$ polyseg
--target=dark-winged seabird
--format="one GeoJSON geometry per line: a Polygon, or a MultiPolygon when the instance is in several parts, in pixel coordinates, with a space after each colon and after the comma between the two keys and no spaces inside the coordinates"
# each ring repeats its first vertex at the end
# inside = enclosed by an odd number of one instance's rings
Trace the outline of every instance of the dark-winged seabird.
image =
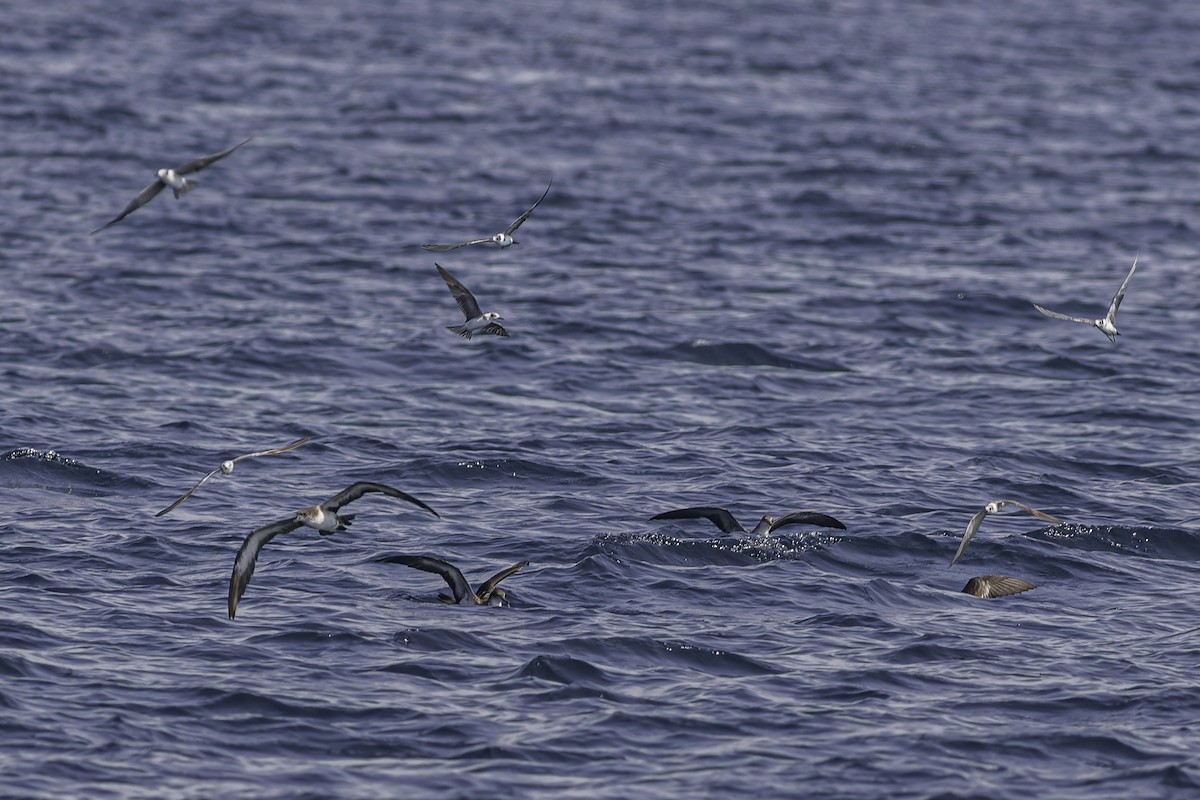
{"type": "Polygon", "coordinates": [[[994,575],[986,575],[969,578],[961,593],[970,594],[980,598],[992,598],[1008,596],[1036,588],[1034,584],[1023,579],[1008,576],[994,575]]]}
{"type": "Polygon", "coordinates": [[[397,489],[381,484],[369,482],[358,482],[323,503],[301,509],[292,517],[274,522],[254,530],[246,538],[237,553],[230,582],[228,598],[228,612],[231,620],[235,617],[237,606],[254,572],[258,554],[266,544],[278,535],[289,533],[304,525],[316,528],[323,536],[346,529],[354,519],[354,514],[340,515],[336,513],[341,507],[369,493],[381,493],[404,500],[437,517],[437,513],[425,503],[397,489]]]}
{"type": "Polygon", "coordinates": [[[162,516],[172,511],[189,498],[207,481],[219,473],[225,475],[231,474],[236,464],[244,460],[265,456],[280,454],[297,448],[310,441],[311,437],[304,437],[282,447],[240,455],[226,461],[203,477],[191,488],[169,506],[158,512],[154,516],[162,516]]]}
{"type": "Polygon", "coordinates": [[[197,180],[183,176],[192,174],[229,155],[253,139],[249,137],[235,146],[214,154],[197,159],[173,169],[158,169],[156,181],[144,189],[112,220],[91,232],[93,235],[117,223],[149,202],[167,186],[172,188],[176,199],[181,197],[197,185],[197,180]]]}
{"type": "Polygon", "coordinates": [[[503,319],[498,312],[482,312],[474,295],[446,269],[435,263],[436,268],[448,287],[452,296],[456,301],[466,320],[463,325],[447,326],[449,330],[466,339],[471,339],[473,334],[490,334],[502,337],[509,337],[508,332],[498,321],[503,319]]]}
{"type": "Polygon", "coordinates": [[[1085,324],[1096,327],[1114,343],[1116,336],[1120,335],[1115,325],[1115,317],[1137,265],[1137,254],[1133,263],[1127,275],[1112,299],[1105,318],[1101,319],[1091,319],[1072,316],[1049,310],[1035,303],[1033,305],[1040,313],[1051,318],[1085,324]]]}
{"type": "MultiPolygon", "coordinates": [[[[778,517],[764,515],[754,529],[748,532],[754,535],[764,535],[786,526],[800,524],[819,527],[845,529],[845,525],[831,516],[815,512],[797,511],[778,517]]],[[[729,511],[721,507],[692,507],[665,512],[652,517],[651,520],[659,520],[705,518],[711,521],[724,533],[746,532],[729,511]]]]}
{"type": "Polygon", "coordinates": [[[374,559],[380,563],[399,563],[417,569],[438,574],[445,580],[453,593],[453,598],[439,593],[439,599],[446,604],[481,605],[501,606],[506,595],[503,589],[497,588],[498,584],[507,577],[519,571],[529,564],[528,560],[517,563],[501,571],[482,583],[477,591],[473,591],[463,574],[456,566],[436,557],[401,554],[374,559]]]}
{"type": "Polygon", "coordinates": [[[512,237],[514,233],[529,217],[547,195],[552,184],[551,180],[542,196],[526,211],[515,220],[505,231],[490,237],[480,238],[449,245],[431,244],[423,244],[422,248],[431,252],[445,252],[466,246],[490,243],[494,243],[503,248],[519,243],[512,237]]]}
{"type": "Polygon", "coordinates": [[[1009,500],[996,500],[988,503],[972,517],[967,526],[962,540],[955,555],[950,563],[952,567],[965,551],[968,544],[977,531],[988,514],[996,513],[1006,506],[1014,506],[1038,518],[1056,525],[1063,524],[1061,519],[1033,508],[1021,502],[1009,500]]]}

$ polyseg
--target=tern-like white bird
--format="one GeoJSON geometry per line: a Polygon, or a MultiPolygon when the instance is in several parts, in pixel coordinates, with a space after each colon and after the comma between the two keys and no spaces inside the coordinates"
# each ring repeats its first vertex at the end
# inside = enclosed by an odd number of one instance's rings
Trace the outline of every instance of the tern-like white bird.
{"type": "Polygon", "coordinates": [[[1021,502],[1010,500],[995,500],[988,503],[972,517],[967,526],[962,540],[955,555],[950,563],[952,567],[963,554],[968,544],[980,527],[986,517],[990,514],[996,513],[1006,506],[1012,506],[1020,509],[1038,518],[1056,525],[1064,523],[1061,519],[1033,508],[1021,502]]]}
{"type": "Polygon", "coordinates": [[[512,236],[517,230],[530,216],[547,195],[552,184],[552,179],[543,194],[533,205],[509,225],[506,230],[489,237],[479,238],[449,245],[435,244],[423,244],[422,248],[431,252],[445,252],[466,246],[481,244],[493,243],[503,248],[519,243],[512,236]]]}
{"type": "Polygon", "coordinates": [[[1137,265],[1137,254],[1127,275],[1114,296],[1111,302],[1106,315],[1103,319],[1092,319],[1072,316],[1049,310],[1040,305],[1033,303],[1034,307],[1045,316],[1055,319],[1074,322],[1094,326],[1107,336],[1111,342],[1115,342],[1115,338],[1120,334],[1116,327],[1115,322],[1116,315],[1137,265]]]}

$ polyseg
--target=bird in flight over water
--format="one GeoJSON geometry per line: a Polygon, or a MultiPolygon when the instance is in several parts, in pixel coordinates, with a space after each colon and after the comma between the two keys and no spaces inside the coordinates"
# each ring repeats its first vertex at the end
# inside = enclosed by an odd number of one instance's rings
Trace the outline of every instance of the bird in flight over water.
{"type": "Polygon", "coordinates": [[[304,437],[281,447],[244,454],[225,461],[219,466],[200,479],[197,483],[170,505],[157,513],[155,516],[162,516],[172,511],[189,498],[206,482],[219,473],[227,476],[232,473],[236,464],[244,460],[265,456],[275,455],[291,451],[310,441],[311,437],[304,437]]]}
{"type": "Polygon", "coordinates": [[[1036,588],[1034,584],[1023,579],[1007,576],[993,575],[971,577],[961,591],[979,598],[992,598],[1008,596],[1036,588]]]}
{"type": "Polygon", "coordinates": [[[446,269],[435,263],[437,269],[465,317],[465,324],[446,327],[464,339],[471,339],[474,334],[490,334],[502,337],[509,337],[508,331],[499,323],[503,319],[498,312],[482,312],[474,295],[446,269]]]}
{"type": "Polygon", "coordinates": [[[950,564],[952,567],[963,554],[968,544],[989,514],[996,513],[1006,506],[1014,506],[1038,518],[1056,525],[1063,524],[1063,520],[1033,508],[1023,503],[1011,500],[995,500],[988,503],[970,519],[959,547],[950,564]]]}
{"type": "Polygon", "coordinates": [[[446,581],[453,594],[453,598],[439,593],[439,599],[446,604],[502,606],[506,595],[503,589],[496,588],[502,580],[519,571],[529,564],[528,559],[506,568],[482,583],[477,591],[473,590],[461,571],[451,563],[435,557],[403,554],[383,557],[374,560],[379,563],[399,563],[417,569],[438,574],[446,581]]]}
{"type": "Polygon", "coordinates": [[[524,223],[547,195],[552,184],[552,179],[543,194],[533,205],[510,224],[506,230],[489,237],[480,238],[449,245],[437,244],[423,244],[422,248],[431,252],[445,252],[466,246],[481,244],[493,243],[503,248],[519,243],[512,237],[518,228],[524,223]]]}
{"type": "Polygon", "coordinates": [[[214,154],[197,159],[173,169],[158,169],[155,181],[144,189],[113,219],[90,233],[93,235],[119,222],[132,213],[148,203],[165,188],[170,186],[177,200],[197,185],[197,180],[185,176],[192,174],[229,155],[253,139],[249,137],[235,146],[214,154]]]}
{"type": "Polygon", "coordinates": [[[1054,319],[1069,321],[1094,326],[1107,336],[1114,343],[1116,336],[1120,335],[1115,324],[1115,318],[1120,305],[1125,295],[1131,279],[1136,269],[1137,261],[1136,254],[1133,263],[1127,275],[1114,296],[1111,302],[1105,317],[1101,319],[1092,319],[1072,316],[1049,310],[1035,303],[1033,305],[1041,314],[1054,319]]]}
{"type": "MultiPolygon", "coordinates": [[[[800,524],[819,527],[845,529],[844,524],[830,516],[816,512],[798,511],[776,517],[764,515],[754,529],[748,532],[754,535],[766,535],[781,527],[800,524]]],[[[705,518],[714,523],[724,533],[747,532],[726,508],[718,507],[692,507],[665,512],[652,517],[651,520],[688,519],[705,518]]]]}

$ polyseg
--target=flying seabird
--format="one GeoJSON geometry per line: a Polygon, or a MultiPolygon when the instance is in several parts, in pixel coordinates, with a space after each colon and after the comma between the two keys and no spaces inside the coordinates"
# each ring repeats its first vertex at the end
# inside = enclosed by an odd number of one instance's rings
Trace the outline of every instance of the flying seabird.
{"type": "Polygon", "coordinates": [[[465,339],[471,339],[473,334],[490,334],[508,338],[508,332],[498,321],[503,319],[498,312],[482,312],[474,295],[446,269],[435,263],[439,273],[447,285],[467,321],[462,325],[448,326],[448,329],[465,339]]]}
{"type": "Polygon", "coordinates": [[[1085,324],[1096,327],[1114,343],[1116,336],[1120,335],[1115,325],[1115,319],[1117,311],[1126,293],[1127,288],[1136,269],[1137,257],[1136,254],[1133,263],[1127,275],[1111,301],[1106,317],[1102,319],[1090,319],[1072,316],[1049,310],[1035,303],[1033,305],[1040,313],[1051,318],[1085,324]]]}
{"type": "Polygon", "coordinates": [[[248,459],[284,453],[297,448],[310,441],[311,437],[304,437],[282,447],[240,455],[225,461],[202,478],[190,489],[170,505],[157,513],[155,516],[162,516],[172,511],[190,497],[207,481],[219,473],[225,475],[231,474],[236,463],[248,459]]]}
{"type": "Polygon", "coordinates": [[[130,214],[148,203],[168,185],[172,188],[176,199],[181,197],[197,185],[196,179],[184,177],[200,170],[230,154],[254,138],[250,137],[237,145],[212,155],[206,156],[187,163],[174,169],[158,169],[156,181],[144,189],[112,220],[91,232],[93,235],[119,222],[130,214]]]}
{"type": "Polygon", "coordinates": [[[1038,518],[1056,525],[1063,524],[1062,520],[1017,501],[1007,500],[995,500],[988,503],[970,519],[959,547],[950,564],[951,567],[957,562],[964,552],[969,542],[975,534],[988,514],[996,513],[1006,506],[1014,506],[1038,518]]]}
{"type": "Polygon", "coordinates": [[[228,610],[230,620],[235,617],[237,606],[254,572],[256,560],[259,553],[266,544],[278,535],[289,533],[304,525],[316,528],[322,536],[346,529],[354,518],[354,514],[340,515],[336,513],[341,507],[369,493],[378,492],[407,501],[435,516],[440,516],[426,504],[402,491],[382,484],[369,482],[358,482],[323,503],[301,509],[292,517],[271,523],[254,530],[246,537],[236,556],[229,587],[228,610]]]}
{"type": "MultiPolygon", "coordinates": [[[[748,532],[754,535],[765,535],[785,526],[800,524],[819,527],[845,529],[845,525],[830,516],[816,512],[799,511],[789,513],[779,517],[764,515],[754,529],[748,532]]],[[[665,512],[652,517],[651,520],[706,518],[713,522],[724,533],[747,532],[726,508],[719,507],[692,507],[665,512]]]]}
{"type": "Polygon", "coordinates": [[[480,605],[501,606],[506,595],[503,589],[496,588],[502,580],[519,571],[529,564],[528,560],[517,563],[499,572],[481,584],[477,592],[473,590],[461,571],[455,566],[444,560],[434,557],[402,554],[378,558],[374,561],[381,563],[399,563],[417,569],[441,575],[453,593],[453,598],[439,593],[439,599],[446,604],[480,605]]]}
{"type": "Polygon", "coordinates": [[[980,598],[991,598],[1008,596],[1036,588],[1034,584],[1023,579],[1008,576],[994,575],[986,575],[969,578],[961,593],[970,594],[980,598]]]}
{"type": "Polygon", "coordinates": [[[513,237],[514,233],[529,217],[547,195],[552,184],[551,180],[542,196],[526,211],[514,221],[505,231],[490,237],[480,238],[449,245],[429,244],[423,244],[421,248],[433,252],[445,252],[462,247],[480,244],[493,243],[497,244],[501,249],[518,243],[513,237]]]}

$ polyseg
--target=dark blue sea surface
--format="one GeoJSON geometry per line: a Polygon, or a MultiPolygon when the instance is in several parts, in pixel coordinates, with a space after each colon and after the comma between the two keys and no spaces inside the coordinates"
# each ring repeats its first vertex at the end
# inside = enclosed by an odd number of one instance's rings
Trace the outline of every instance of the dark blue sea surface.
{"type": "Polygon", "coordinates": [[[338,2],[170,3],[54,0],[0,3],[0,270],[0,488],[0,796],[18,798],[682,798],[1188,798],[1200,796],[1200,356],[1200,5],[1184,2],[642,2],[338,2]],[[393,485],[432,505],[440,520],[380,494],[355,501],[353,528],[326,538],[306,527],[270,542],[232,622],[225,603],[233,557],[247,533],[363,480],[393,485]],[[524,558],[504,608],[443,606],[439,576],[374,559],[403,552],[457,562],[474,583],[524,558]],[[837,516],[847,529],[783,528],[766,537],[722,533],[704,520],[649,521],[657,513],[692,505],[727,505],[748,528],[763,514],[808,509],[837,516]],[[251,135],[253,142],[198,174],[199,188],[177,201],[169,192],[94,237],[163,168],[225,149],[251,135]],[[455,273],[512,334],[462,341],[445,329],[463,320],[433,263],[455,273]],[[314,441],[285,455],[246,460],[163,518],[153,516],[224,458],[308,436],[314,441]],[[1030,303],[1099,318],[1137,255],[1114,344],[1095,329],[1041,317],[1030,303]],[[493,235],[534,202],[553,178],[553,189],[506,250],[483,245],[432,255],[418,245],[493,235]],[[1063,518],[1061,526],[1008,512],[989,517],[957,565],[948,566],[972,513],[1005,497],[1063,518]],[[1036,590],[992,601],[959,592],[971,575],[1024,577],[1036,590]]]}

